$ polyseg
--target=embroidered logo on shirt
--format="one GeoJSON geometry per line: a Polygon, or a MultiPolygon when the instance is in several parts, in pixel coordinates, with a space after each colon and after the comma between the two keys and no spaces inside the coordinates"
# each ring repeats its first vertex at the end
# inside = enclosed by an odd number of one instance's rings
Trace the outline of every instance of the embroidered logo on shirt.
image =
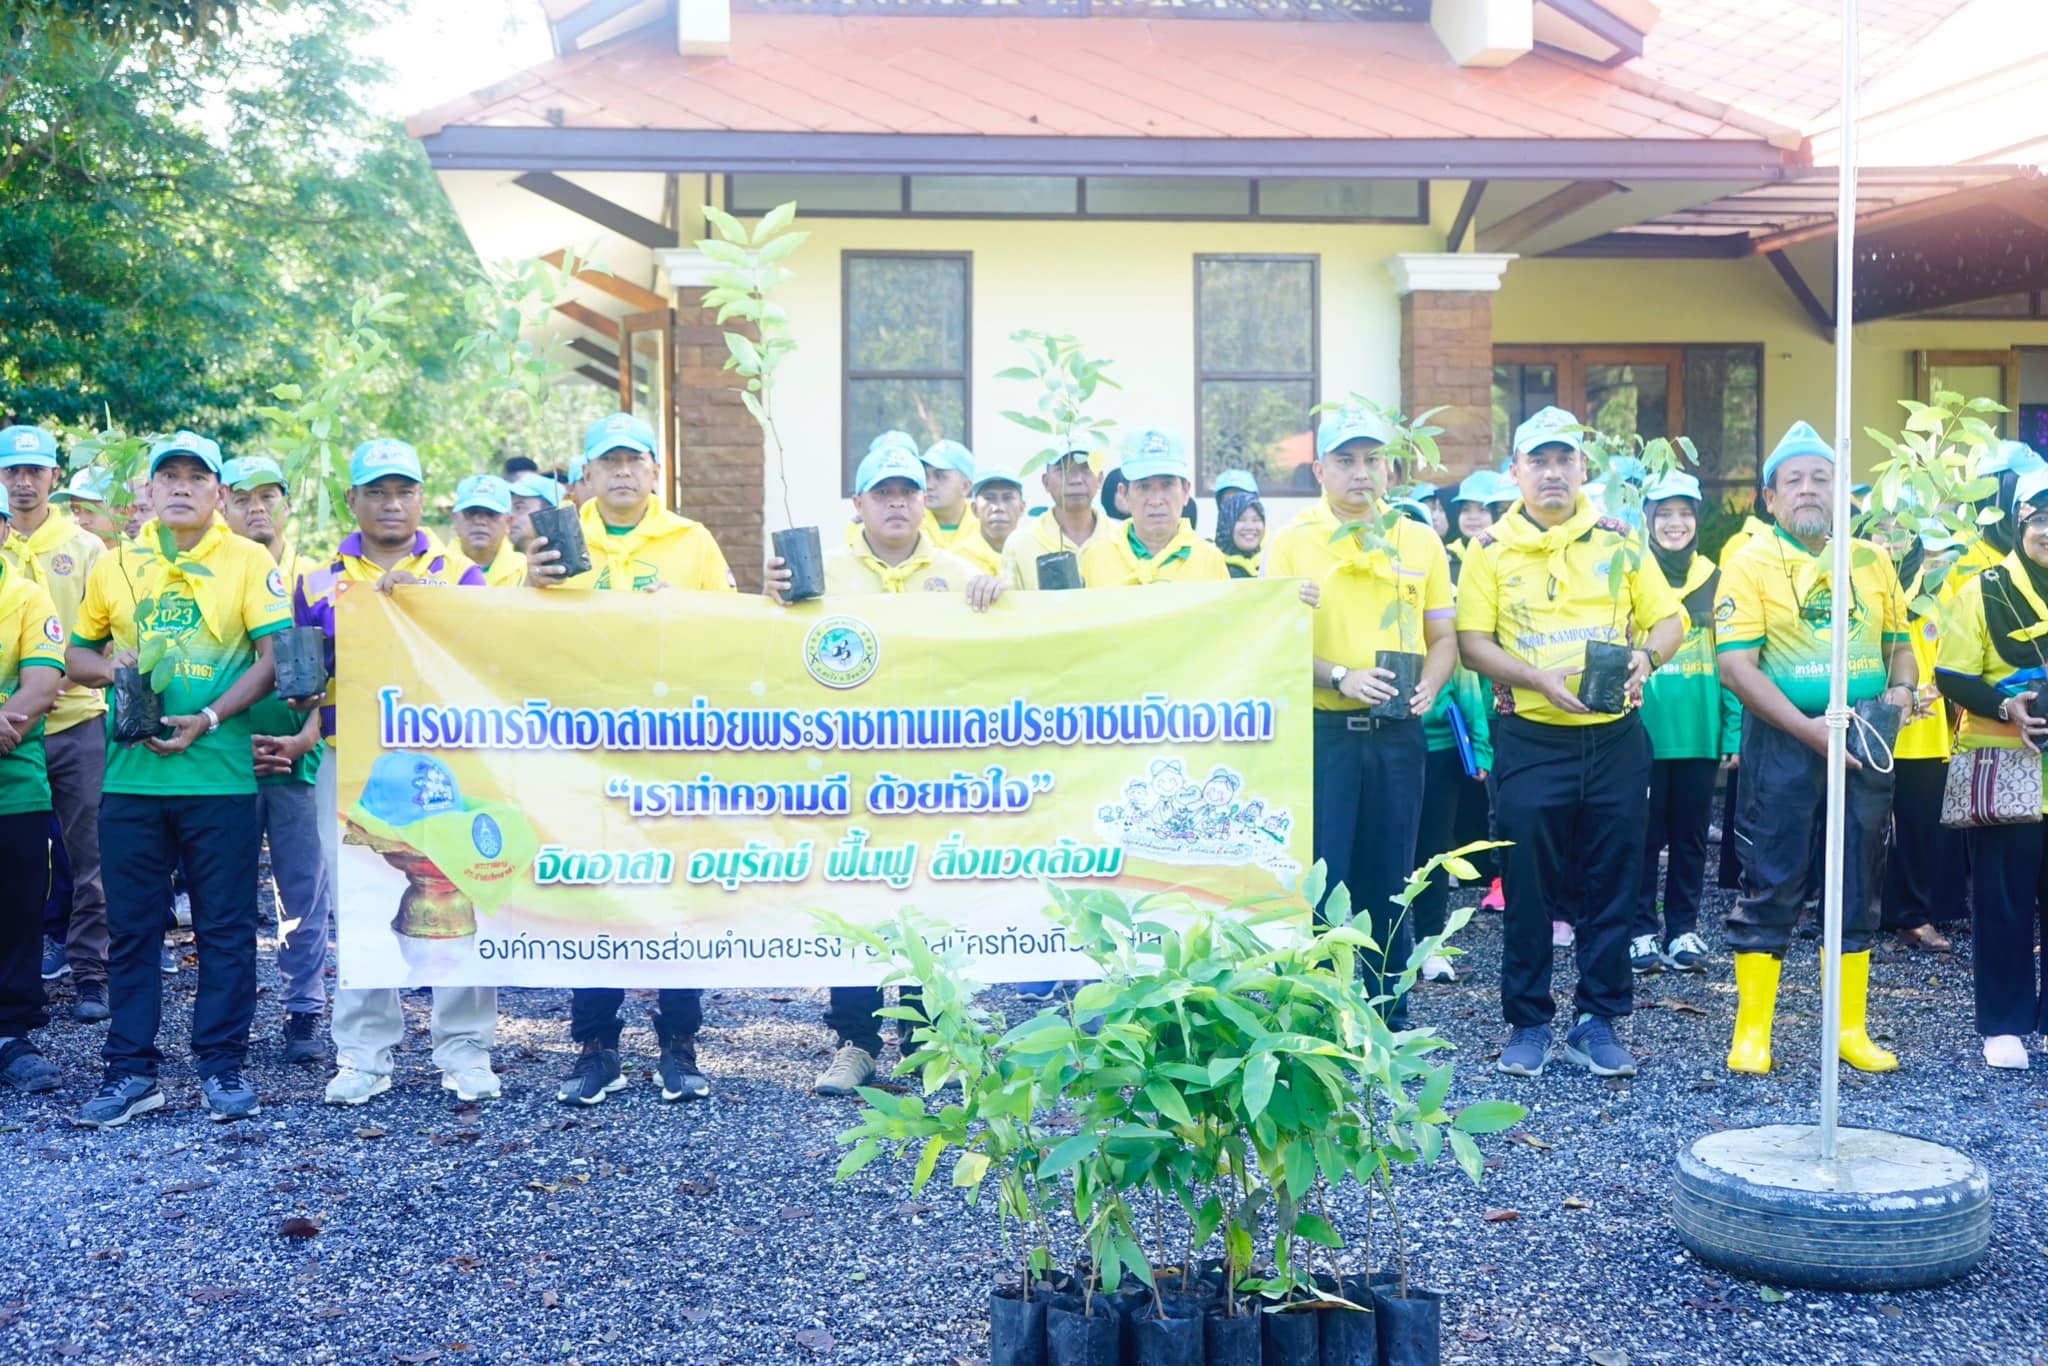
{"type": "Polygon", "coordinates": [[[60,552],[52,557],[50,564],[50,569],[53,574],[68,577],[74,572],[75,562],[68,554],[60,552]]]}
{"type": "Polygon", "coordinates": [[[60,620],[55,616],[51,616],[46,619],[44,630],[44,636],[54,644],[61,646],[64,642],[64,635],[60,620]]]}

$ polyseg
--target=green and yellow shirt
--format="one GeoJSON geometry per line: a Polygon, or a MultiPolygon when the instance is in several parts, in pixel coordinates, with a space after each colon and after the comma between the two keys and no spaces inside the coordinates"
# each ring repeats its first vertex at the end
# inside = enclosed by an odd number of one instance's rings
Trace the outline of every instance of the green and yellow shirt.
{"type": "MultiPolygon", "coordinates": [[[[1719,653],[1756,649],[1763,673],[1807,716],[1821,715],[1828,705],[1832,664],[1831,619],[1831,545],[1816,556],[1779,528],[1751,539],[1724,565],[1716,611],[1719,653]]],[[[1856,538],[1850,543],[1850,593],[1847,700],[1851,705],[1878,697],[1888,685],[1889,647],[1909,639],[1905,598],[1891,560],[1873,543],[1856,538]]]]}
{"type": "Polygon", "coordinates": [[[1221,553],[1213,543],[1199,537],[1185,521],[1180,521],[1173,539],[1156,554],[1145,549],[1134,528],[1127,523],[1120,534],[1098,534],[1081,553],[1080,566],[1084,585],[1088,588],[1142,586],[1165,582],[1227,581],[1230,576],[1221,553]]]}
{"type": "MultiPolygon", "coordinates": [[[[20,690],[22,670],[42,666],[63,671],[65,635],[57,608],[46,589],[14,565],[0,561],[0,708],[20,690]]],[[[45,718],[38,718],[13,750],[0,758],[0,815],[48,811],[51,807],[51,792],[47,777],[44,748],[45,718]]],[[[40,876],[40,870],[10,870],[6,876],[40,876]]]]}
{"type": "Polygon", "coordinates": [[[1686,631],[1680,647],[1644,685],[1641,713],[1657,760],[1721,759],[1740,750],[1740,705],[1720,683],[1717,664],[1715,606],[1719,596],[1718,571],[1712,560],[1697,551],[1693,556],[1684,583],[1676,589],[1686,616],[1686,631]]]}

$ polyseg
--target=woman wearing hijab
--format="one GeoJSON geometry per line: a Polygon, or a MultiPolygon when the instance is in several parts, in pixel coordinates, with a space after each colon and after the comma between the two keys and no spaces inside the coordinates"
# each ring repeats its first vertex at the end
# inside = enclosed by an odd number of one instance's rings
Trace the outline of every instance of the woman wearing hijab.
{"type": "Polygon", "coordinates": [[[1233,489],[1220,494],[1218,524],[1214,539],[1226,562],[1231,579],[1259,577],[1260,556],[1266,531],[1265,509],[1257,494],[1233,489]]]}
{"type": "Polygon", "coordinates": [[[1684,607],[1687,623],[1682,645],[1643,687],[1641,714],[1654,749],[1639,899],[1630,941],[1631,966],[1640,974],[1664,969],[1705,972],[1707,947],[1696,931],[1705,881],[1706,849],[1717,771],[1740,747],[1740,707],[1720,683],[1716,662],[1715,605],[1720,571],[1698,548],[1700,485],[1694,476],[1670,473],[1645,490],[1644,503],[1648,546],[1659,570],[1684,607]],[[1659,925],[1659,855],[1668,850],[1659,925]]]}

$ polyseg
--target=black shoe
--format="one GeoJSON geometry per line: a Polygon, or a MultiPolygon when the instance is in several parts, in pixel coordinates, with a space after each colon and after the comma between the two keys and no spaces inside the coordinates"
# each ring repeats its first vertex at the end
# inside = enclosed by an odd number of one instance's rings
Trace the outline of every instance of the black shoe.
{"type": "Polygon", "coordinates": [[[708,1098],[712,1089],[708,1080],[698,1069],[693,1036],[673,1036],[662,1038],[658,1067],[662,1100],[670,1102],[708,1098]]]}
{"type": "Polygon", "coordinates": [[[231,1070],[206,1079],[202,1083],[201,1093],[202,1107],[214,1123],[254,1117],[262,1112],[257,1094],[238,1071],[231,1070]]]}
{"type": "Polygon", "coordinates": [[[585,1044],[576,1064],[558,1090],[557,1099],[564,1103],[590,1105],[601,1103],[610,1094],[623,1088],[626,1084],[622,1076],[619,1055],[615,1046],[608,1047],[597,1041],[585,1044]]]}
{"type": "Polygon", "coordinates": [[[86,1102],[75,1115],[74,1124],[101,1129],[123,1126],[135,1116],[159,1109],[165,1104],[165,1097],[154,1077],[115,1074],[108,1076],[95,1096],[86,1102]]]}
{"type": "Polygon", "coordinates": [[[293,1012],[287,1014],[283,1060],[289,1064],[316,1063],[324,1060],[325,1050],[318,1037],[320,1016],[313,1012],[293,1012]]]}
{"type": "Polygon", "coordinates": [[[62,1079],[59,1071],[28,1039],[9,1039],[0,1050],[0,1083],[26,1093],[40,1093],[56,1089],[62,1079]]]}
{"type": "Polygon", "coordinates": [[[103,1022],[110,1018],[106,984],[97,982],[81,982],[77,990],[77,999],[74,1009],[74,1018],[77,1022],[86,1023],[103,1022]]]}

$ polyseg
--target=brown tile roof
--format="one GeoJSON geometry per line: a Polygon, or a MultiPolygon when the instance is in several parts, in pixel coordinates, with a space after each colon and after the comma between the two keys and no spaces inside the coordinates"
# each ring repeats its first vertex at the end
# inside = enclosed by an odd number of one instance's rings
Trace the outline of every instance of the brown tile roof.
{"type": "Polygon", "coordinates": [[[425,137],[453,125],[795,132],[1315,139],[1755,139],[1756,132],[1620,83],[1594,64],[1541,49],[1499,70],[1462,69],[1452,64],[1427,25],[1072,18],[847,17],[735,13],[729,56],[687,59],[677,54],[672,31],[661,24],[561,58],[410,120],[413,136],[425,137]]]}

